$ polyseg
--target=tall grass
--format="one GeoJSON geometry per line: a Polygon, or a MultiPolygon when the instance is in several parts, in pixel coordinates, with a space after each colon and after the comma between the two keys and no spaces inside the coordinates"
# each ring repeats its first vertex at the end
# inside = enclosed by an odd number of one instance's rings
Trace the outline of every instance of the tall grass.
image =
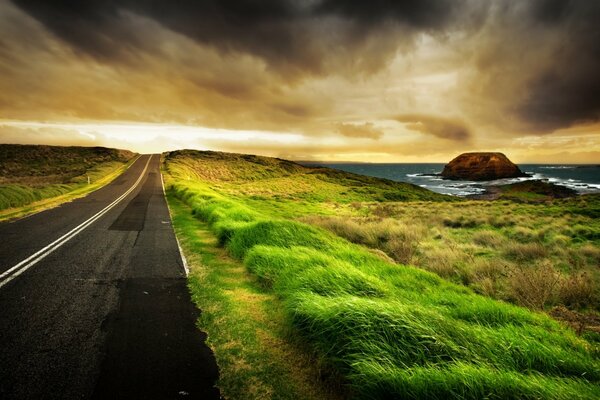
{"type": "Polygon", "coordinates": [[[7,210],[21,207],[47,199],[57,198],[61,196],[66,200],[67,195],[77,190],[82,193],[98,187],[109,178],[114,177],[121,171],[126,164],[132,160],[135,154],[128,151],[96,147],[73,147],[18,145],[0,144],[0,211],[5,211],[0,216],[0,220],[6,215],[20,215],[20,210],[7,210]],[[88,186],[88,176],[92,184],[88,186]]]}
{"type": "Polygon", "coordinates": [[[343,374],[358,398],[539,398],[582,399],[599,397],[600,364],[597,354],[589,343],[544,315],[477,295],[467,288],[450,283],[426,271],[387,262],[366,250],[326,231],[300,222],[274,218],[256,211],[198,182],[175,181],[169,190],[192,208],[195,215],[208,223],[222,244],[283,301],[287,321],[330,366],[343,374]]]}
{"type": "Polygon", "coordinates": [[[65,184],[57,184],[39,188],[25,186],[23,185],[9,184],[11,185],[0,185],[0,211],[9,208],[18,207],[44,199],[61,195],[69,192],[73,190],[73,186],[65,184]]]}
{"type": "MultiPolygon", "coordinates": [[[[412,203],[406,205],[395,203],[376,204],[368,208],[357,204],[352,207],[360,211],[359,215],[340,217],[321,215],[304,216],[299,220],[325,229],[352,242],[382,251],[394,261],[404,264],[411,264],[432,272],[443,278],[471,287],[479,293],[538,310],[547,310],[551,307],[565,305],[574,310],[588,315],[591,323],[599,306],[600,291],[599,248],[591,241],[580,243],[579,235],[589,235],[600,229],[579,216],[578,223],[572,224],[568,216],[548,218],[543,217],[525,218],[525,212],[514,208],[514,204],[495,206],[510,211],[507,216],[483,203],[470,203],[470,208],[443,203],[412,203]],[[581,229],[585,221],[589,229],[581,229]]],[[[537,209],[526,209],[528,213],[537,209]]]]}

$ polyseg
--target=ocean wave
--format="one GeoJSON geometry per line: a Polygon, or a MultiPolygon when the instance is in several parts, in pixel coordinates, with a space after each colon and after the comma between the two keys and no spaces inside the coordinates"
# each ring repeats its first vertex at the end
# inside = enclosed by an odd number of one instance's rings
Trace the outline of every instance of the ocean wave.
{"type": "Polygon", "coordinates": [[[581,168],[569,165],[552,165],[548,166],[532,165],[524,165],[522,169],[531,176],[526,177],[512,178],[481,182],[469,181],[454,181],[444,179],[434,173],[441,170],[442,165],[428,165],[424,166],[407,164],[389,165],[361,165],[360,171],[355,167],[341,164],[337,166],[333,164],[328,166],[357,173],[411,183],[436,192],[458,196],[465,196],[484,193],[486,188],[490,187],[534,180],[539,180],[571,188],[580,193],[587,193],[600,192],[600,180],[597,175],[588,168],[581,168]]]}

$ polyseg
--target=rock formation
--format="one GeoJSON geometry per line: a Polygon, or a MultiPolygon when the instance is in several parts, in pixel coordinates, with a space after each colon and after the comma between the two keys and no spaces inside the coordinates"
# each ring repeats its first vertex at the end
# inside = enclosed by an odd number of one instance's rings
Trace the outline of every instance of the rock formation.
{"type": "Polygon", "coordinates": [[[524,173],[502,153],[486,152],[474,152],[472,153],[464,153],[458,156],[445,166],[441,176],[449,179],[460,180],[485,181],[506,178],[522,177],[529,176],[524,173]]]}

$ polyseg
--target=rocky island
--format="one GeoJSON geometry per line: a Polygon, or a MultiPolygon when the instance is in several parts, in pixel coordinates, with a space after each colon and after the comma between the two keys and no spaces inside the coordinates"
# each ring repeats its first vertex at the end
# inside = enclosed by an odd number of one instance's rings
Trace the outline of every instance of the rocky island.
{"type": "Polygon", "coordinates": [[[441,176],[448,179],[459,180],[486,181],[506,178],[527,177],[528,175],[524,173],[502,153],[496,152],[472,152],[470,153],[464,153],[455,158],[447,164],[441,174],[441,176]]]}

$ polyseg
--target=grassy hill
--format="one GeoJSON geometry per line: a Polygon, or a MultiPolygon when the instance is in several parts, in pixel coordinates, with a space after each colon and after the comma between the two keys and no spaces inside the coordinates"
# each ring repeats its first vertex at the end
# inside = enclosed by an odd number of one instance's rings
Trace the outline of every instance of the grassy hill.
{"type": "Polygon", "coordinates": [[[135,154],[129,151],[96,147],[72,147],[0,144],[0,219],[21,215],[35,209],[39,206],[46,206],[57,203],[46,201],[50,199],[64,201],[93,190],[117,176],[120,171],[134,158],[135,154]],[[89,176],[91,185],[87,184],[89,176]],[[38,203],[45,200],[43,204],[38,203]]]}
{"type": "Polygon", "coordinates": [[[169,153],[167,157],[169,172],[182,178],[209,182],[213,187],[242,196],[249,201],[256,200],[258,205],[264,202],[271,204],[278,202],[330,203],[349,204],[353,202],[368,201],[380,202],[417,200],[436,201],[456,201],[454,197],[438,194],[412,184],[365,176],[323,167],[307,167],[290,161],[274,158],[250,155],[205,151],[183,150],[169,153]]]}
{"type": "MultiPolygon", "coordinates": [[[[451,271],[460,270],[465,277],[479,275],[499,284],[509,280],[528,282],[549,272],[551,277],[560,277],[561,269],[531,268],[538,275],[514,275],[501,264],[483,265],[501,255],[513,262],[545,265],[556,257],[569,258],[548,249],[560,241],[570,250],[586,248],[578,266],[560,266],[566,268],[587,268],[598,260],[597,223],[583,213],[596,198],[568,200],[547,205],[464,201],[432,193],[418,187],[321,168],[307,168],[291,162],[261,157],[209,152],[182,151],[165,154],[164,167],[169,202],[174,214],[174,224],[191,265],[190,288],[203,313],[201,321],[221,368],[220,386],[225,395],[234,398],[258,398],[255,393],[270,393],[269,397],[294,398],[289,393],[305,398],[321,398],[295,377],[318,369],[319,379],[341,397],[368,398],[520,398],[579,399],[600,397],[600,352],[597,343],[578,336],[575,331],[547,316],[544,302],[532,306],[536,311],[494,299],[451,271]],[[310,356],[315,367],[292,368],[288,365],[304,365],[294,349],[310,356]],[[520,245],[510,251],[503,247],[513,235],[520,245]],[[444,259],[436,255],[443,251],[454,253],[444,259]],[[549,219],[569,218],[549,226],[549,219]],[[409,265],[422,259],[421,269],[409,265]],[[533,219],[535,231],[527,223],[533,219]]],[[[542,290],[551,294],[558,282],[551,281],[542,290]]],[[[582,290],[575,281],[572,291],[582,290]]]]}

